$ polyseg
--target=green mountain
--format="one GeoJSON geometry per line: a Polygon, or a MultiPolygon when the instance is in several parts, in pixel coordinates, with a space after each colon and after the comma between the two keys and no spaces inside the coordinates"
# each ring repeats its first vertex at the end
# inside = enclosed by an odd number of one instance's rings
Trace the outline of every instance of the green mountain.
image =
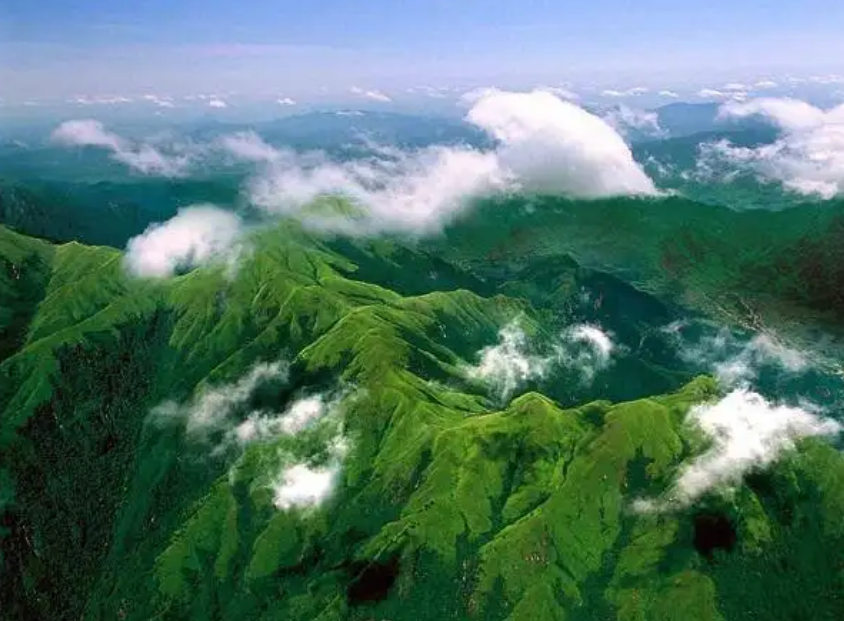
{"type": "Polygon", "coordinates": [[[664,327],[700,312],[753,327],[790,327],[789,318],[811,316],[818,326],[833,323],[811,281],[795,291],[807,253],[793,253],[810,233],[830,229],[835,214],[819,213],[811,225],[796,226],[797,216],[781,216],[769,247],[754,246],[741,227],[730,233],[721,222],[754,224],[744,214],[692,214],[693,202],[562,203],[536,198],[531,219],[508,203],[481,205],[484,217],[461,220],[438,242],[422,244],[387,238],[365,241],[316,236],[290,221],[255,232],[235,275],[213,265],[161,282],[127,277],[120,252],[109,247],[52,243],[0,228],[0,608],[7,619],[449,619],[518,620],[839,619],[843,604],[844,460],[830,443],[809,438],[778,461],[739,480],[731,494],[712,492],[666,511],[637,509],[637,500],[667,498],[684,467],[710,446],[688,419],[696,406],[716,403],[727,390],[671,345],[664,327]],[[613,338],[617,359],[588,358],[578,342],[560,339],[576,326],[602,326],[613,338]],[[783,263],[786,276],[775,288],[763,266],[783,263]],[[518,345],[519,365],[506,364],[508,337],[518,345]],[[483,373],[485,362],[503,365],[504,375],[483,373]],[[763,301],[775,309],[754,324],[763,301]]]}

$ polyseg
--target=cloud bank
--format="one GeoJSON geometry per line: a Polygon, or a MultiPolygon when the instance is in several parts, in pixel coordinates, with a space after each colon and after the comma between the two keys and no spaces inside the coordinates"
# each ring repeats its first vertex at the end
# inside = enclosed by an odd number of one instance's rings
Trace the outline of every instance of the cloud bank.
{"type": "Polygon", "coordinates": [[[66,121],[54,130],[51,136],[52,140],[62,145],[74,147],[95,147],[104,149],[110,152],[113,159],[142,174],[170,177],[179,177],[187,174],[188,168],[193,159],[191,153],[165,153],[152,144],[133,142],[105,129],[102,123],[91,119],[66,121]]]}
{"type": "Polygon", "coordinates": [[[200,205],[181,209],[171,220],[149,226],[144,233],[129,240],[124,258],[124,266],[134,276],[150,278],[165,278],[173,276],[179,269],[190,269],[210,263],[219,263],[232,266],[240,252],[243,229],[242,221],[236,214],[208,205],[200,205]]]}
{"type": "MultiPolygon", "coordinates": [[[[423,233],[435,231],[455,216],[475,197],[509,191],[560,193],[585,199],[617,195],[645,195],[657,193],[655,186],[634,159],[622,136],[608,122],[542,89],[528,93],[513,93],[488,89],[474,94],[466,120],[490,134],[499,144],[494,150],[483,151],[467,147],[432,147],[415,151],[381,150],[368,159],[337,163],[321,153],[297,154],[287,151],[267,152],[253,143],[248,151],[271,165],[249,183],[248,194],[253,203],[269,213],[298,215],[317,198],[327,195],[343,196],[357,208],[360,216],[353,225],[363,232],[387,230],[423,233]]],[[[348,221],[338,224],[348,228],[348,221]]],[[[245,154],[243,143],[238,149],[245,154]]]]}
{"type": "Polygon", "coordinates": [[[762,117],[781,130],[781,135],[775,142],[753,148],[735,146],[726,140],[708,145],[701,153],[703,166],[724,163],[738,170],[749,171],[764,179],[782,183],[784,187],[798,193],[829,199],[844,193],[844,104],[826,111],[799,100],[784,98],[762,98],[744,103],[730,103],[722,107],[721,116],[728,118],[762,117]]]}

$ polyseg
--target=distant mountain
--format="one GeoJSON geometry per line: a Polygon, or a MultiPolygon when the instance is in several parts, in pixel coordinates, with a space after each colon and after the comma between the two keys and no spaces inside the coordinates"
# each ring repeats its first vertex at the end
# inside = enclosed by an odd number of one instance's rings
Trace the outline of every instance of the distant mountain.
{"type": "Polygon", "coordinates": [[[196,140],[210,140],[235,131],[255,130],[264,140],[274,145],[306,150],[344,151],[351,147],[360,150],[368,142],[402,148],[418,148],[439,144],[458,144],[487,145],[490,140],[482,131],[457,119],[411,115],[395,113],[354,110],[315,112],[285,117],[274,121],[251,124],[222,123],[218,121],[191,125],[184,128],[187,135],[196,140]]]}
{"type": "Polygon", "coordinates": [[[214,202],[234,205],[238,200],[239,188],[237,181],[227,182],[224,176],[211,181],[142,178],[120,182],[102,182],[92,183],[53,181],[36,182],[32,181],[24,182],[0,179],[0,223],[30,234],[62,242],[77,240],[88,244],[107,245],[122,248],[131,237],[140,233],[150,224],[168,219],[181,207],[197,203],[214,202]]]}
{"type": "Polygon", "coordinates": [[[707,132],[741,130],[762,130],[771,128],[768,124],[756,119],[743,119],[739,120],[719,118],[720,103],[692,103],[678,102],[661,106],[655,110],[658,116],[659,125],[672,139],[707,132]]]}

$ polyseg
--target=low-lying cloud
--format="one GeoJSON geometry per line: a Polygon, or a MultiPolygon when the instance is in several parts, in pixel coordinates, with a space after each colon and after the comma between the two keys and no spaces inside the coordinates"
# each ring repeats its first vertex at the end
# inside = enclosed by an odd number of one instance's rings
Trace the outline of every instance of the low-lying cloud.
{"type": "Polygon", "coordinates": [[[296,439],[292,450],[275,447],[282,464],[276,474],[267,479],[274,505],[281,510],[316,507],[330,496],[337,483],[349,445],[343,434],[342,414],[344,401],[349,395],[348,391],[303,396],[293,401],[281,413],[258,409],[249,411],[252,400],[257,391],[271,383],[285,385],[289,378],[289,365],[283,362],[257,363],[242,377],[234,382],[204,388],[185,404],[167,401],[154,408],[151,415],[154,422],[183,425],[188,439],[208,445],[211,455],[224,455],[235,449],[239,454],[251,444],[266,443],[285,437],[296,439]],[[293,456],[303,447],[310,451],[317,449],[311,460],[293,456]]]}
{"type": "Polygon", "coordinates": [[[307,509],[318,507],[331,496],[338,482],[343,466],[343,461],[348,451],[347,445],[341,436],[337,436],[330,444],[328,448],[328,461],[321,465],[312,465],[306,462],[298,463],[283,467],[272,484],[273,502],[276,507],[281,510],[288,510],[296,508],[307,509]]]}
{"type": "Polygon", "coordinates": [[[282,414],[270,414],[263,412],[253,412],[233,429],[231,435],[236,442],[242,445],[284,435],[296,435],[332,411],[340,403],[336,399],[328,400],[326,395],[319,394],[297,399],[282,414]]]}
{"type": "MultiPolygon", "coordinates": [[[[412,152],[387,148],[375,151],[372,157],[339,163],[320,153],[298,154],[278,149],[274,154],[253,143],[247,151],[242,143],[237,148],[246,158],[271,164],[249,183],[248,194],[253,203],[269,213],[301,215],[316,198],[327,195],[342,196],[359,210],[360,215],[353,227],[362,232],[387,230],[423,233],[435,231],[461,211],[475,197],[497,193],[521,191],[564,194],[585,199],[617,195],[645,195],[657,193],[655,186],[635,160],[620,133],[604,120],[544,90],[516,93],[487,89],[473,94],[466,120],[489,133],[497,142],[497,148],[486,151],[467,147],[436,146],[412,152]]],[[[349,227],[348,221],[337,225],[349,227]]]]}
{"type": "Polygon", "coordinates": [[[520,324],[519,320],[514,320],[501,329],[498,334],[499,340],[497,344],[485,348],[479,353],[479,364],[466,368],[467,377],[485,382],[496,392],[500,401],[505,402],[525,383],[543,377],[553,363],[553,357],[533,355],[528,350],[529,345],[527,336],[520,324]]]}
{"type": "Polygon", "coordinates": [[[168,278],[183,269],[189,269],[208,264],[222,264],[232,269],[242,247],[243,224],[240,217],[233,213],[210,205],[199,205],[180,209],[176,216],[165,222],[151,225],[140,235],[129,240],[124,257],[124,264],[128,272],[138,277],[155,278],[168,278]]]}
{"type": "Polygon", "coordinates": [[[710,447],[682,468],[675,483],[663,501],[640,500],[635,507],[641,510],[668,510],[690,505],[711,491],[739,484],[744,476],[752,471],[769,467],[785,453],[794,450],[801,438],[837,435],[843,430],[841,424],[834,420],[823,417],[816,409],[796,407],[770,402],[760,395],[745,388],[740,388],[731,392],[718,402],[694,407],[687,416],[687,423],[702,431],[710,442],[710,447]]]}
{"type": "Polygon", "coordinates": [[[465,369],[466,377],[486,383],[494,392],[500,402],[506,402],[527,383],[543,379],[556,369],[560,369],[579,377],[583,383],[591,383],[597,374],[611,365],[613,355],[619,350],[610,335],[598,326],[590,324],[578,324],[566,328],[542,351],[532,345],[522,327],[520,320],[516,318],[499,331],[497,343],[480,350],[478,363],[465,369]]]}
{"type": "Polygon", "coordinates": [[[206,440],[214,433],[232,427],[232,417],[241,409],[246,406],[257,389],[268,382],[287,383],[289,376],[289,365],[285,362],[278,361],[269,363],[264,362],[256,364],[242,377],[234,382],[203,388],[189,401],[181,404],[174,401],[166,401],[152,410],[152,420],[158,422],[174,422],[183,423],[186,432],[189,437],[196,440],[206,440]]]}
{"type": "Polygon", "coordinates": [[[844,193],[844,104],[826,111],[799,100],[784,98],[761,98],[743,103],[733,102],[722,107],[721,116],[725,118],[761,117],[780,129],[781,135],[775,142],[755,147],[739,147],[726,140],[707,145],[701,152],[702,164],[711,168],[721,163],[742,171],[748,171],[766,180],[779,182],[786,188],[798,193],[829,199],[844,193]]]}
{"type": "Polygon", "coordinates": [[[792,348],[781,342],[775,335],[762,333],[751,335],[705,322],[675,322],[662,330],[676,348],[681,358],[687,363],[697,367],[702,371],[714,374],[724,386],[732,388],[754,384],[764,370],[772,370],[780,375],[799,374],[809,370],[813,366],[807,354],[792,348]]]}
{"type": "Polygon", "coordinates": [[[389,96],[379,90],[371,89],[365,89],[358,87],[351,87],[350,92],[355,95],[375,102],[384,103],[389,103],[393,101],[389,96]]]}
{"type": "Polygon", "coordinates": [[[193,160],[192,154],[188,152],[179,152],[167,153],[150,143],[132,141],[106,129],[99,121],[90,119],[66,121],[54,130],[51,137],[56,142],[65,146],[102,148],[110,152],[113,159],[142,174],[169,177],[180,177],[186,175],[193,160]]]}
{"type": "Polygon", "coordinates": [[[638,134],[644,137],[655,138],[662,137],[667,134],[660,125],[658,113],[653,111],[635,109],[623,104],[612,108],[601,117],[618,132],[622,135],[626,136],[638,134]]]}
{"type": "Polygon", "coordinates": [[[560,342],[556,347],[555,360],[570,370],[580,375],[585,383],[593,381],[597,373],[609,367],[612,361],[612,356],[618,349],[613,340],[611,335],[598,326],[591,324],[578,324],[563,331],[560,342]]]}

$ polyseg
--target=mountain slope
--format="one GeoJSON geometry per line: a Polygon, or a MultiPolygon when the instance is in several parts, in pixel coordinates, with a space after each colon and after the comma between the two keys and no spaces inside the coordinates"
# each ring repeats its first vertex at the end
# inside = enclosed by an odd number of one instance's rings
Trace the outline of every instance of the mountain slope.
{"type": "Polygon", "coordinates": [[[356,242],[322,239],[289,222],[257,233],[234,278],[219,267],[208,267],[162,282],[127,278],[119,251],[73,243],[55,246],[0,228],[0,255],[8,277],[0,282],[9,348],[0,368],[0,495],[3,510],[1,606],[8,618],[239,619],[740,619],[750,610],[765,610],[771,619],[790,618],[794,589],[812,584],[814,618],[832,618],[840,610],[842,529],[844,462],[827,443],[810,441],[770,470],[748,478],[731,497],[709,494],[696,504],[665,513],[634,511],[634,500],[664,494],[688,460],[706,448],[696,430],[685,422],[690,408],[719,399],[719,386],[674,352],[646,344],[680,312],[607,274],[584,268],[568,256],[527,256],[492,269],[450,256],[387,240],[356,242]],[[573,326],[600,324],[617,340],[618,359],[585,378],[583,357],[551,355],[544,345],[571,346],[557,336],[573,326]],[[478,372],[482,352],[499,351],[515,324],[534,351],[516,352],[543,369],[510,387],[478,372]]]}

